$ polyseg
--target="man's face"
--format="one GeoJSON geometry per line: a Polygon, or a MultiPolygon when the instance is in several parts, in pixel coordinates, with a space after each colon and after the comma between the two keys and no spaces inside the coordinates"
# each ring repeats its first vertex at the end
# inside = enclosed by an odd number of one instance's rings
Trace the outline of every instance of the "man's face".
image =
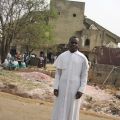
{"type": "Polygon", "coordinates": [[[78,50],[78,39],[76,38],[74,38],[70,40],[68,44],[70,52],[72,53],[78,50]]]}

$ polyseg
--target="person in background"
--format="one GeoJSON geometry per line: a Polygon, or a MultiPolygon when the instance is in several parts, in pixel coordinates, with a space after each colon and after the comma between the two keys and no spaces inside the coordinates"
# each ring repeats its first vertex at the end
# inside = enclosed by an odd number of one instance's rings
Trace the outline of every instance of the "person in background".
{"type": "Polygon", "coordinates": [[[43,68],[41,67],[46,68],[46,59],[45,55],[43,51],[41,51],[40,54],[38,65],[39,68],[43,68]]]}
{"type": "Polygon", "coordinates": [[[16,57],[17,51],[15,46],[14,46],[10,49],[10,53],[13,58],[16,59],[16,57]]]}

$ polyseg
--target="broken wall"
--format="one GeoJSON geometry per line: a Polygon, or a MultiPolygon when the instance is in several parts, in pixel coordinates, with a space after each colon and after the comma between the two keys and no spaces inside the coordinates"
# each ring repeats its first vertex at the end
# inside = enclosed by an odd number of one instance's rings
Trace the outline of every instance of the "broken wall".
{"type": "Polygon", "coordinates": [[[99,64],[106,64],[111,65],[120,66],[120,48],[114,48],[100,47],[96,47],[95,50],[96,57],[98,65],[99,64]]]}
{"type": "Polygon", "coordinates": [[[97,64],[96,63],[92,69],[92,82],[102,84],[113,85],[118,87],[119,86],[120,88],[120,66],[118,67],[116,67],[112,65],[97,64]]]}
{"type": "Polygon", "coordinates": [[[83,29],[84,27],[83,23],[84,17],[84,13],[85,3],[83,2],[68,1],[60,0],[56,0],[54,1],[53,2],[53,3],[56,9],[56,11],[58,15],[57,14],[57,18],[55,21],[54,19],[50,19],[49,23],[53,26],[54,26],[54,32],[53,30],[54,36],[54,41],[58,44],[65,44],[69,41],[68,40],[71,36],[76,34],[76,31],[79,31],[83,29]]]}

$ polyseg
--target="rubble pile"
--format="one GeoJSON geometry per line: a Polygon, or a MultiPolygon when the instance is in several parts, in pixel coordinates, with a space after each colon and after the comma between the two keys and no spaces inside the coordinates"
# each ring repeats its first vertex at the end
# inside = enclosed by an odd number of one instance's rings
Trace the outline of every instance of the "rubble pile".
{"type": "MultiPolygon", "coordinates": [[[[100,87],[96,86],[92,85],[94,86],[87,85],[85,95],[83,97],[82,102],[81,109],[85,110],[89,110],[104,114],[114,115],[115,116],[120,116],[120,104],[119,95],[119,91],[114,94],[112,93],[110,88],[102,89],[100,87]]],[[[36,88],[30,91],[27,91],[27,94],[30,94],[28,95],[32,97],[30,98],[37,98],[48,101],[53,102],[54,97],[53,94],[53,80],[48,76],[44,74],[39,72],[35,72],[27,73],[23,72],[25,73],[17,73],[20,75],[25,79],[28,80],[32,80],[34,82],[38,82],[38,84],[41,84],[41,88],[36,88]]]]}
{"type": "Polygon", "coordinates": [[[19,72],[16,74],[20,75],[23,79],[28,80],[37,81],[42,82],[40,81],[45,82],[51,82],[51,77],[47,75],[40,72],[19,72]]]}
{"type": "MultiPolygon", "coordinates": [[[[82,109],[85,110],[91,110],[99,113],[112,115],[119,117],[120,117],[120,101],[116,96],[115,94],[111,93],[111,90],[107,89],[108,90],[104,89],[105,90],[100,89],[97,85],[97,87],[91,86],[87,86],[86,93],[87,94],[83,96],[82,105],[82,109]]],[[[116,93],[118,93],[117,91],[116,93]]]]}
{"type": "Polygon", "coordinates": [[[43,100],[45,100],[51,102],[53,101],[53,86],[52,88],[53,84],[53,78],[52,78],[49,76],[40,72],[23,72],[21,73],[21,72],[16,74],[20,75],[23,79],[30,81],[39,85],[39,87],[34,87],[34,89],[29,90],[28,89],[25,93],[29,95],[30,98],[37,98],[43,100]]]}
{"type": "MultiPolygon", "coordinates": [[[[13,84],[13,81],[8,83],[3,82],[5,83],[0,82],[0,91],[8,92],[14,94],[24,97],[34,98],[43,100],[47,101],[52,102],[54,101],[53,90],[53,78],[52,78],[49,76],[40,72],[17,72],[14,74],[21,76],[24,82],[22,83],[17,84],[14,82],[13,84]]],[[[100,87],[92,85],[87,85],[85,93],[82,98],[82,102],[81,107],[82,110],[93,111],[98,112],[96,113],[111,115],[118,117],[120,117],[120,91],[118,90],[114,91],[113,92],[111,88],[103,88],[101,89],[100,87]]]]}

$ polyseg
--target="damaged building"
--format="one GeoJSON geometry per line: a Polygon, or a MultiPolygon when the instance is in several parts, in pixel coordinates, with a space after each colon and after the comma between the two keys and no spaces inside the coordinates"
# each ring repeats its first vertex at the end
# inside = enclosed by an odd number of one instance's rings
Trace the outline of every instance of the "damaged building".
{"type": "Polygon", "coordinates": [[[92,80],[91,79],[95,82],[99,83],[117,85],[115,86],[120,86],[120,74],[119,76],[120,68],[117,66],[120,66],[120,48],[118,48],[118,43],[120,43],[120,37],[111,32],[100,25],[94,21],[86,17],[85,17],[84,13],[85,9],[85,4],[84,2],[80,2],[61,0],[52,0],[51,4],[53,4],[57,10],[58,16],[56,20],[50,20],[50,24],[54,24],[54,38],[55,44],[63,46],[67,47],[66,46],[66,45],[70,36],[75,35],[80,38],[80,51],[84,53],[91,63],[91,71],[89,76],[92,76],[88,79],[92,80]]]}
{"type": "Polygon", "coordinates": [[[83,2],[79,2],[63,0],[52,0],[52,3],[55,7],[58,14],[57,18],[56,20],[52,19],[50,20],[50,24],[53,24],[54,28],[54,38],[55,44],[67,44],[68,40],[70,36],[75,35],[80,38],[80,51],[84,52],[84,53],[91,61],[91,57],[89,53],[90,52],[97,46],[104,46],[108,47],[117,48],[118,44],[120,41],[120,37],[114,34],[101,26],[95,22],[90,19],[86,18],[84,14],[85,8],[85,3],[83,2]]]}
{"type": "Polygon", "coordinates": [[[101,47],[103,46],[107,48],[118,48],[118,44],[120,41],[120,37],[114,34],[101,26],[97,23],[91,20],[92,19],[85,18],[84,21],[85,28],[82,32],[81,35],[82,33],[81,42],[81,50],[84,52],[86,52],[85,54],[87,55],[91,62],[93,58],[91,56],[91,52],[95,51],[96,47],[101,47]],[[85,48],[85,51],[84,50],[85,48]]]}

